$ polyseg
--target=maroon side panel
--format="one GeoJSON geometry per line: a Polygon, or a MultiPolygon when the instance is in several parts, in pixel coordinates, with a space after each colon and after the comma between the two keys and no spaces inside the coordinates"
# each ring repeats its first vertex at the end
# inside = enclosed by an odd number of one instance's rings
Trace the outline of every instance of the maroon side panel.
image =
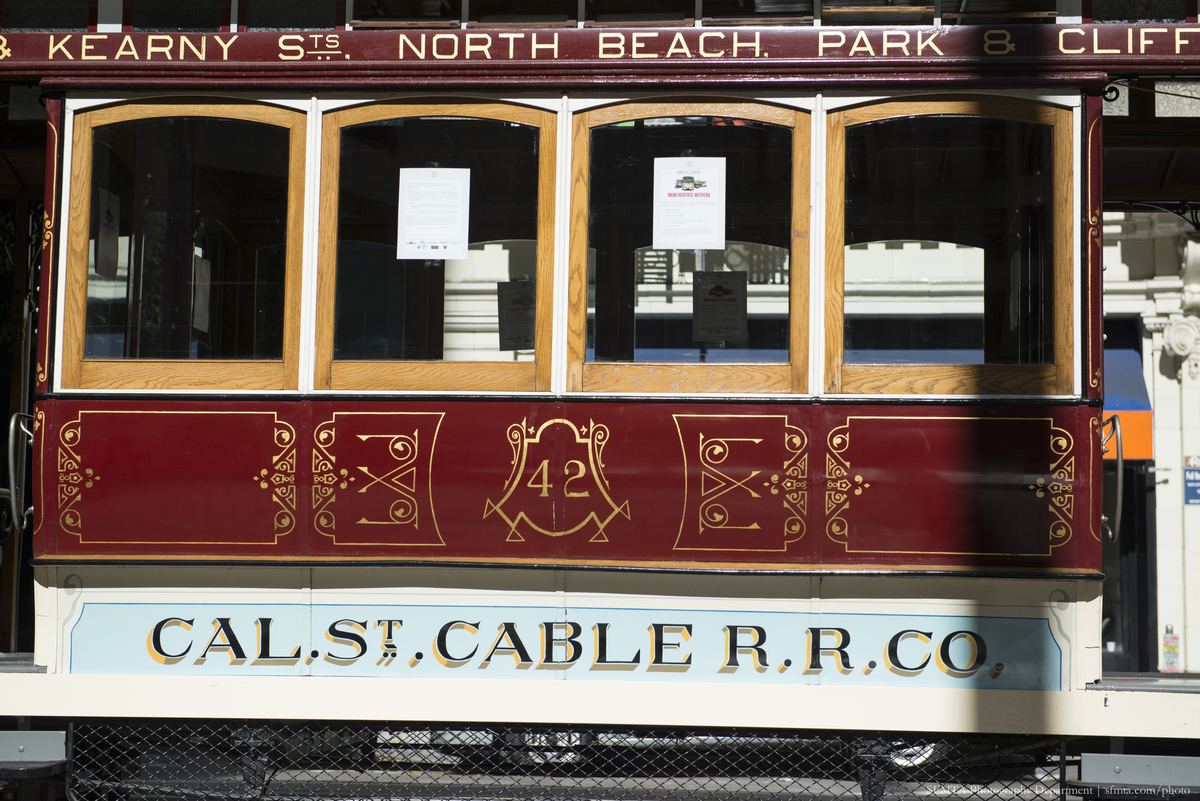
{"type": "Polygon", "coordinates": [[[306,403],[195,403],[94,402],[58,400],[55,411],[55,426],[44,454],[55,470],[52,506],[59,554],[107,554],[300,556],[308,553],[307,520],[301,501],[310,480],[307,464],[306,403]]]}
{"type": "Polygon", "coordinates": [[[460,562],[748,566],[845,566],[1055,569],[1099,566],[1093,529],[1097,505],[1088,473],[1097,469],[1095,410],[1066,406],[790,405],[567,401],[94,402],[60,399],[38,419],[46,517],[38,551],[63,556],[186,556],[420,560],[460,562]]]}
{"type": "Polygon", "coordinates": [[[598,562],[811,562],[805,537],[809,473],[810,408],[785,407],[766,410],[733,406],[534,402],[441,402],[437,403],[314,403],[312,527],[314,555],[443,559],[598,562]]]}
{"type": "Polygon", "coordinates": [[[1081,462],[1087,464],[1086,474],[1090,479],[1087,486],[1086,507],[1089,513],[1088,526],[1081,534],[1079,541],[1080,554],[1079,559],[1080,567],[1098,570],[1102,569],[1103,556],[1102,551],[1104,533],[1100,521],[1103,511],[1103,482],[1102,451],[1100,435],[1100,426],[1104,411],[1097,407],[1080,407],[1078,411],[1080,418],[1080,430],[1082,438],[1086,440],[1086,447],[1081,448],[1081,462]]]}
{"type": "Polygon", "coordinates": [[[557,416],[555,402],[433,402],[375,403],[317,402],[312,404],[312,486],[310,495],[312,551],[315,556],[365,557],[448,560],[553,560],[561,556],[560,539],[533,533],[534,526],[557,530],[557,485],[543,492],[522,478],[517,491],[526,502],[518,509],[504,498],[506,483],[515,470],[511,440],[531,430],[542,434],[528,457],[535,485],[544,480],[555,485],[558,468],[557,428],[546,424],[557,416]]]}
{"type": "Polygon", "coordinates": [[[32,535],[32,550],[35,558],[56,552],[54,532],[53,517],[49,512],[53,503],[54,462],[53,437],[54,401],[42,400],[34,403],[33,484],[28,493],[29,499],[26,504],[31,502],[34,507],[34,527],[32,535]]]}
{"type": "Polygon", "coordinates": [[[1103,399],[1103,319],[1102,304],[1103,282],[1103,187],[1102,109],[1104,102],[1101,97],[1087,97],[1086,102],[1085,155],[1085,199],[1086,218],[1083,225],[1086,233],[1085,251],[1085,314],[1084,318],[1086,342],[1084,372],[1084,395],[1090,399],[1103,399]]]}
{"type": "Polygon", "coordinates": [[[564,507],[568,526],[580,527],[565,540],[570,561],[650,561],[654,562],[807,564],[815,561],[811,527],[814,407],[627,403],[568,403],[564,417],[574,425],[563,430],[564,475],[570,477],[564,507]]]}
{"type": "Polygon", "coordinates": [[[1078,427],[1075,407],[913,407],[844,405],[823,408],[822,455],[825,469],[822,504],[824,511],[820,555],[822,564],[941,565],[980,569],[996,567],[1077,568],[1078,541],[1086,535],[1086,506],[1080,496],[1080,474],[1089,464],[1082,456],[1088,445],[1078,427]]]}
{"type": "Polygon", "coordinates": [[[49,391],[49,379],[52,369],[50,352],[51,334],[51,322],[55,305],[53,291],[54,284],[52,280],[55,266],[58,201],[59,196],[60,140],[62,129],[62,101],[60,97],[46,96],[47,122],[46,168],[44,188],[44,207],[40,280],[38,310],[37,331],[35,391],[41,393],[49,391]]]}

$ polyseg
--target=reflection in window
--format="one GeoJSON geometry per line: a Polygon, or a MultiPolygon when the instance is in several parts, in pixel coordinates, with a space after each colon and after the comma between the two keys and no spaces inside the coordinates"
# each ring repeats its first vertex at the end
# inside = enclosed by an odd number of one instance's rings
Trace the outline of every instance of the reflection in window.
{"type": "Polygon", "coordinates": [[[933,363],[1044,364],[1053,363],[1052,290],[1053,244],[1052,127],[1005,119],[957,116],[917,116],[876,121],[849,127],[846,132],[845,275],[845,363],[933,363]]]}
{"type": "Polygon", "coordinates": [[[448,117],[414,117],[367,123],[342,129],[341,138],[334,359],[347,360],[533,361],[535,286],[536,282],[539,130],[534,127],[496,120],[448,117]],[[465,259],[398,259],[400,169],[469,170],[468,249],[465,259]]]}
{"type": "MultiPolygon", "coordinates": [[[[791,191],[792,130],[788,127],[729,117],[701,116],[644,119],[596,127],[591,137],[587,360],[661,362],[787,362],[791,191]],[[655,159],[724,158],[725,201],[724,249],[653,249],[655,159]],[[738,311],[717,319],[695,305],[721,296],[738,311]],[[731,322],[738,338],[723,338],[715,334],[731,322]]],[[[697,187],[691,175],[681,175],[678,190],[685,193],[697,187]]]]}
{"type": "Polygon", "coordinates": [[[289,131],[272,125],[219,118],[177,117],[123,121],[94,129],[84,356],[90,359],[282,359],[285,247],[288,198],[289,131]]]}

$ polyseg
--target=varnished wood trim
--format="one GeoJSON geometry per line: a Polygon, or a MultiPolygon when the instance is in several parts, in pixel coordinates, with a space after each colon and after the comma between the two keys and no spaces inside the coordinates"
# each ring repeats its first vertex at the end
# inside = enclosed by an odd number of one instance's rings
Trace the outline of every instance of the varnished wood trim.
{"type": "Polygon", "coordinates": [[[426,362],[350,361],[332,361],[331,373],[332,384],[335,389],[353,391],[398,388],[416,391],[472,390],[477,391],[532,391],[536,389],[536,370],[534,362],[464,362],[430,361],[426,362]]]}
{"type": "Polygon", "coordinates": [[[557,146],[557,123],[555,114],[537,109],[494,103],[413,104],[399,101],[356,107],[326,114],[323,122],[322,189],[318,259],[317,335],[314,385],[317,389],[354,390],[404,390],[549,391],[552,365],[554,229],[557,146]],[[333,360],[337,266],[338,212],[341,130],[346,127],[385,120],[423,116],[456,117],[499,120],[527,125],[539,129],[536,307],[533,362],[451,361],[390,362],[333,360]]]}
{"type": "Polygon", "coordinates": [[[128,360],[85,360],[75,363],[80,372],[74,387],[84,389],[127,389],[150,390],[181,389],[211,389],[215,390],[256,389],[280,390],[294,387],[286,387],[286,366],[284,361],[196,360],[165,360],[132,359],[128,360]]]}
{"type": "Polygon", "coordinates": [[[719,102],[666,102],[630,103],[594,109],[586,113],[589,127],[596,127],[634,120],[684,116],[726,116],[777,124],[789,127],[794,126],[797,113],[794,109],[751,102],[719,102]]]}
{"type": "Polygon", "coordinates": [[[61,371],[61,386],[72,388],[80,386],[81,374],[80,364],[83,358],[85,337],[88,257],[90,225],[92,153],[91,125],[82,125],[77,116],[72,151],[72,164],[70,205],[67,229],[67,265],[64,286],[65,297],[64,316],[61,325],[63,348],[61,371]]]}
{"type": "Polygon", "coordinates": [[[825,393],[839,393],[843,391],[842,383],[844,300],[845,131],[845,112],[835,112],[827,116],[826,160],[825,249],[825,393]]]}
{"type": "Polygon", "coordinates": [[[416,117],[457,117],[487,119],[518,123],[539,128],[543,127],[548,117],[553,119],[554,115],[549,112],[535,108],[499,103],[412,103],[401,101],[392,101],[354,107],[326,114],[326,119],[333,118],[339,127],[346,127],[385,120],[416,117]]]}
{"type": "Polygon", "coordinates": [[[1055,115],[1053,139],[1054,159],[1054,189],[1053,216],[1055,235],[1053,275],[1054,289],[1054,362],[1058,369],[1056,393],[1062,395],[1074,394],[1074,341],[1075,321],[1074,244],[1074,168],[1071,111],[1067,109],[1053,109],[1055,115]]]}
{"type": "Polygon", "coordinates": [[[1074,394],[1073,167],[1073,142],[1070,110],[1024,99],[993,96],[933,96],[914,100],[884,102],[830,113],[827,117],[826,198],[825,391],[831,393],[1032,394],[1074,394]],[[966,115],[1004,118],[1052,126],[1054,171],[1053,226],[1053,365],[1020,366],[986,365],[843,365],[844,279],[845,127],[890,118],[923,115],[966,115]]]}
{"type": "Polygon", "coordinates": [[[792,370],[789,364],[700,364],[606,362],[585,364],[583,372],[583,390],[596,392],[717,393],[786,393],[792,391],[792,370]]]}
{"type": "Polygon", "coordinates": [[[1056,367],[1052,365],[946,365],[936,364],[902,365],[846,364],[841,369],[841,392],[852,393],[970,395],[1041,395],[1054,394],[1056,390],[1056,367]]]}
{"type": "Polygon", "coordinates": [[[1040,102],[1019,98],[989,95],[966,97],[959,95],[926,96],[919,99],[890,101],[844,109],[838,112],[847,126],[891,118],[930,115],[951,115],[996,117],[1049,125],[1055,125],[1058,119],[1057,113],[1064,110],[1040,102]]]}
{"type": "Polygon", "coordinates": [[[307,117],[301,112],[253,104],[184,104],[160,103],[119,105],[76,114],[74,134],[70,226],[68,242],[63,329],[62,386],[66,388],[175,389],[298,389],[299,331],[307,117]],[[254,360],[87,360],[83,358],[86,320],[88,253],[91,206],[91,182],[93,129],[113,123],[167,117],[214,117],[275,125],[290,130],[284,309],[282,361],[254,360]]]}
{"type": "Polygon", "coordinates": [[[105,107],[76,114],[76,132],[83,117],[85,127],[92,128],[125,121],[171,117],[216,117],[271,124],[292,129],[296,123],[296,118],[300,118],[302,131],[307,126],[304,113],[283,108],[252,103],[217,103],[197,102],[193,103],[131,103],[105,107]]]}
{"type": "Polygon", "coordinates": [[[807,112],[795,111],[794,116],[792,167],[792,208],[789,288],[789,359],[791,366],[791,392],[804,393],[808,391],[808,354],[809,303],[810,237],[809,224],[811,217],[810,184],[810,151],[811,117],[807,112]]]}
{"type": "Polygon", "coordinates": [[[696,102],[630,103],[592,110],[574,116],[571,221],[571,251],[568,294],[567,390],[605,392],[693,392],[802,393],[807,391],[808,347],[810,176],[811,117],[804,111],[756,103],[696,102]],[[590,135],[592,128],[632,120],[675,116],[728,116],[776,124],[793,129],[791,246],[789,257],[789,362],[784,364],[712,364],[607,362],[585,363],[587,310],[589,223],[590,135]]]}
{"type": "Polygon", "coordinates": [[[570,257],[567,311],[567,392],[583,391],[583,374],[586,343],[590,183],[590,127],[588,114],[577,114],[573,121],[570,239],[570,257]]]}
{"type": "Polygon", "coordinates": [[[549,392],[551,383],[552,357],[554,277],[557,146],[557,117],[546,113],[540,124],[539,180],[537,222],[538,233],[535,323],[535,390],[549,392]]]}
{"type": "Polygon", "coordinates": [[[391,556],[321,555],[277,555],[134,553],[84,553],[80,554],[48,554],[35,558],[34,564],[138,563],[159,562],[168,564],[211,563],[366,564],[401,564],[412,563],[454,565],[459,564],[484,565],[531,565],[565,567],[613,567],[658,571],[697,573],[740,570],[778,574],[794,573],[843,574],[917,573],[936,578],[945,574],[963,574],[1005,577],[1014,575],[1023,576],[1072,577],[1101,580],[1104,574],[1097,569],[1068,567],[956,565],[932,563],[879,564],[875,563],[814,563],[799,561],[758,562],[752,561],[627,560],[607,559],[488,557],[455,557],[411,555],[400,557],[391,556]]]}
{"type": "Polygon", "coordinates": [[[319,209],[318,269],[314,385],[314,389],[329,389],[331,385],[331,366],[334,344],[337,250],[337,229],[340,183],[340,138],[341,128],[335,115],[326,113],[322,121],[321,187],[319,209]]]}

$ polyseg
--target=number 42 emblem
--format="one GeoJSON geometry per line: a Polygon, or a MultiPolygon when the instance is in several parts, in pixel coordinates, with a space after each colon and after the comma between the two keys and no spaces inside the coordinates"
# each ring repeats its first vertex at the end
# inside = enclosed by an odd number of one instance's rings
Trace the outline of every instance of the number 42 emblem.
{"type": "Polygon", "coordinates": [[[556,417],[535,428],[523,421],[508,428],[507,439],[513,452],[512,469],[500,501],[486,500],[483,518],[495,513],[507,523],[509,528],[508,542],[524,542],[526,536],[536,534],[552,537],[561,537],[580,532],[591,533],[590,542],[608,542],[604,529],[618,515],[630,519],[628,500],[618,504],[609,495],[609,485],[603,474],[603,449],[610,435],[606,426],[593,424],[579,425],[556,417]]]}

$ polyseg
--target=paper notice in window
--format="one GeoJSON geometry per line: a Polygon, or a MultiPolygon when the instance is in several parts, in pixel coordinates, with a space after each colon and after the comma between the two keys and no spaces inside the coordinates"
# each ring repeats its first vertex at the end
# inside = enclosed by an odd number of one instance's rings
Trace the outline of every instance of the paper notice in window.
{"type": "Polygon", "coordinates": [[[747,311],[747,274],[742,272],[693,273],[693,342],[714,341],[741,342],[748,340],[747,311]]]}
{"type": "Polygon", "coordinates": [[[720,250],[725,249],[726,187],[726,158],[656,158],[654,168],[653,222],[652,245],[653,249],[720,250]]]}
{"type": "Polygon", "coordinates": [[[117,279],[118,265],[120,209],[120,196],[100,188],[97,194],[98,232],[95,256],[95,271],[97,276],[112,280],[117,279]]]}
{"type": "Polygon", "coordinates": [[[467,259],[470,181],[470,169],[408,168],[400,170],[397,259],[467,259]]]}
{"type": "Polygon", "coordinates": [[[497,282],[499,350],[503,351],[532,349],[534,345],[535,299],[535,284],[531,281],[497,282]]]}
{"type": "Polygon", "coordinates": [[[207,334],[209,330],[209,310],[211,294],[211,263],[207,260],[194,255],[193,289],[192,328],[207,334]]]}

